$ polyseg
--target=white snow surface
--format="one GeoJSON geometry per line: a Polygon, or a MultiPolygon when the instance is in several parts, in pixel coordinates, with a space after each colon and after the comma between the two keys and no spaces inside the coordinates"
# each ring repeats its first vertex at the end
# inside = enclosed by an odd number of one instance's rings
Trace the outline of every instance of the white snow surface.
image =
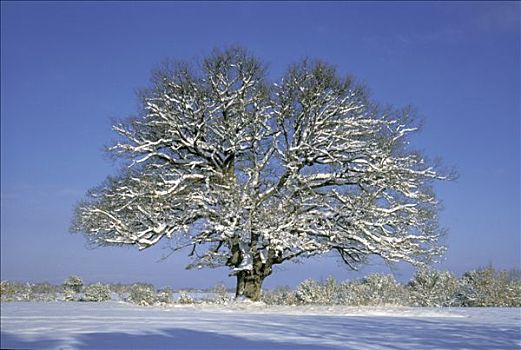
{"type": "Polygon", "coordinates": [[[227,305],[214,305],[206,304],[158,307],[141,307],[119,302],[93,303],[59,302],[49,303],[19,303],[1,304],[1,349],[16,349],[254,349],[488,349],[521,349],[521,308],[438,308],[314,306],[267,306],[261,303],[234,303],[227,305]]]}

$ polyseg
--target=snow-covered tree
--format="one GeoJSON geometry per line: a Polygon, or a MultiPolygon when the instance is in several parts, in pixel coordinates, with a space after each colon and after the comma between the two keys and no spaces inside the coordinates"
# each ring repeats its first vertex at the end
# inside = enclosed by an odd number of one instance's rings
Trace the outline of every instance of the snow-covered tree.
{"type": "Polygon", "coordinates": [[[157,300],[156,290],[154,289],[152,285],[137,283],[139,284],[133,284],[129,289],[129,294],[127,300],[132,303],[144,306],[149,306],[154,304],[157,300]]]}
{"type": "Polygon", "coordinates": [[[521,307],[521,282],[510,277],[508,271],[497,270],[491,266],[483,268],[466,272],[462,277],[461,282],[459,298],[459,302],[462,306],[485,307],[521,307]]]}
{"type": "Polygon", "coordinates": [[[107,301],[111,300],[111,292],[109,286],[101,283],[95,283],[97,284],[92,284],[86,287],[83,300],[85,301],[100,302],[107,301]]]}
{"type": "Polygon", "coordinates": [[[373,254],[391,262],[400,261],[421,264],[444,252],[438,241],[441,233],[437,223],[437,201],[430,185],[433,180],[447,178],[419,154],[408,147],[408,136],[416,131],[410,110],[382,109],[369,100],[365,90],[348,78],[340,77],[332,66],[324,63],[307,61],[292,66],[278,83],[269,83],[264,65],[241,47],[216,51],[195,67],[185,63],[167,64],[154,74],[151,87],[142,93],[142,110],[139,115],[114,125],[119,138],[108,150],[127,165],[119,176],[108,178],[104,184],[90,191],[86,200],[77,206],[72,231],[85,233],[94,243],[101,245],[134,245],[144,250],[164,239],[170,240],[173,252],[190,246],[191,267],[229,267],[237,279],[236,293],[258,301],[263,280],[272,273],[275,264],[334,251],[350,267],[355,267],[373,254]]]}
{"type": "Polygon", "coordinates": [[[328,300],[325,296],[323,285],[316,281],[311,279],[307,279],[299,284],[295,293],[296,298],[299,303],[308,304],[324,304],[331,303],[330,299],[328,300]]]}
{"type": "Polygon", "coordinates": [[[73,276],[69,276],[64,282],[63,285],[64,289],[70,290],[71,291],[75,293],[80,293],[84,285],[83,282],[80,277],[76,275],[71,275],[73,276]]]}
{"type": "Polygon", "coordinates": [[[447,271],[440,271],[429,269],[420,269],[408,284],[408,288],[410,296],[410,302],[415,306],[443,307],[448,306],[453,306],[456,302],[458,294],[458,290],[460,287],[457,278],[451,273],[447,271]]]}

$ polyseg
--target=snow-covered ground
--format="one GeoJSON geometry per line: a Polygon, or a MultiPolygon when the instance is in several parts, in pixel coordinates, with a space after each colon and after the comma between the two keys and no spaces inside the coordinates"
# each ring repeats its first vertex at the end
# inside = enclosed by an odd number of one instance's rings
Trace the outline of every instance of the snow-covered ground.
{"type": "Polygon", "coordinates": [[[404,349],[521,349],[521,309],[475,308],[432,309],[428,308],[361,308],[337,306],[268,306],[257,304],[239,303],[228,305],[196,305],[161,307],[141,307],[118,302],[90,303],[59,302],[55,303],[5,303],[1,305],[1,348],[45,349],[50,348],[111,349],[115,348],[136,349],[404,349]]]}

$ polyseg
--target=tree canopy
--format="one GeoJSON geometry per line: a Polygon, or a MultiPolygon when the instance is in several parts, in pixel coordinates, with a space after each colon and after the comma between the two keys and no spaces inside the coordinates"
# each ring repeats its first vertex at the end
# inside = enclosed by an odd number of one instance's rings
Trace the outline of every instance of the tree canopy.
{"type": "Polygon", "coordinates": [[[417,265],[426,263],[444,251],[439,239],[443,233],[438,224],[438,202],[432,189],[432,182],[449,178],[409,145],[409,136],[417,131],[412,109],[382,108],[369,99],[365,89],[348,77],[340,77],[335,68],[323,62],[306,60],[291,66],[277,83],[269,81],[264,64],[243,48],[230,48],[225,50],[216,50],[197,65],[180,62],[165,64],[153,74],[151,86],[141,94],[142,108],[138,116],[116,123],[113,128],[120,138],[107,150],[124,163],[122,172],[89,192],[86,199],[77,206],[72,231],[84,233],[93,243],[101,245],[134,245],[144,250],[164,239],[169,239],[174,250],[190,247],[191,267],[229,267],[237,277],[237,294],[258,299],[262,282],[272,271],[272,266],[288,261],[334,251],[349,267],[355,268],[373,254],[389,262],[404,261],[417,265]]]}

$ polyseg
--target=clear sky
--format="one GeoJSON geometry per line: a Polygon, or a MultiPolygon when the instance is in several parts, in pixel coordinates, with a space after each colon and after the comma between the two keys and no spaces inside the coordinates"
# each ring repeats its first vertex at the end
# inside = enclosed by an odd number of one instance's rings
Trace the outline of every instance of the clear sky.
{"type": "MultiPolygon", "coordinates": [[[[110,248],[86,249],[84,236],[68,234],[74,204],[82,198],[86,191],[117,170],[101,149],[112,141],[111,119],[127,117],[138,109],[135,90],[148,85],[151,70],[166,58],[196,59],[216,47],[240,44],[269,64],[271,77],[276,78],[293,62],[305,57],[320,58],[337,66],[341,73],[350,73],[367,84],[375,100],[397,106],[414,105],[425,120],[424,131],[414,139],[415,145],[431,157],[440,156],[448,166],[455,166],[460,174],[458,181],[436,185],[436,190],[444,205],[440,223],[449,229],[447,259],[437,267],[458,273],[489,264],[502,268],[520,267],[520,2],[514,2],[253,2],[1,2],[1,7],[1,279],[61,282],[69,275],[78,274],[88,282],[151,282],[158,286],[187,287],[209,287],[220,281],[233,285],[225,269],[193,271],[184,270],[187,261],[184,253],[158,263],[165,251],[159,246],[143,252],[128,248],[110,248]]],[[[341,280],[361,275],[347,270],[330,257],[284,266],[266,280],[266,286],[294,285],[307,277],[324,278],[330,274],[341,280]]],[[[377,271],[389,272],[389,266],[377,265],[362,269],[361,274],[377,271]]],[[[408,278],[411,270],[401,265],[394,270],[398,278],[408,278]]]]}

